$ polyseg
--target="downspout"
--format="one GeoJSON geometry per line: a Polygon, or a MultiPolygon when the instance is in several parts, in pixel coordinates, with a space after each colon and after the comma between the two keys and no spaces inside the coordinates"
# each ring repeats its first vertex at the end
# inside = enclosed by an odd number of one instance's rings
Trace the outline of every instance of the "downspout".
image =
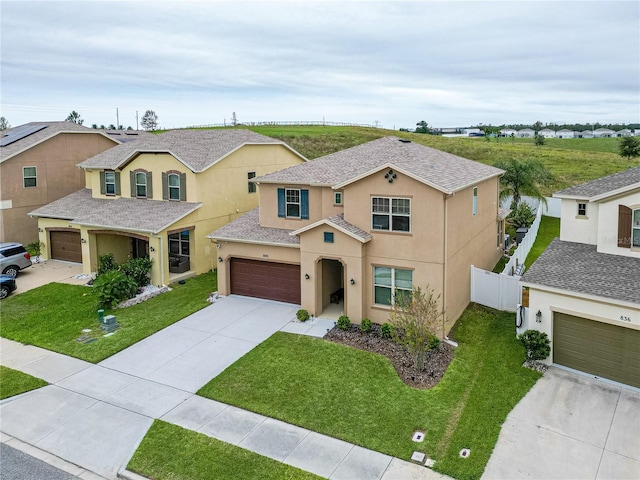
{"type": "Polygon", "coordinates": [[[162,237],[161,237],[157,235],[152,235],[152,237],[158,239],[159,241],[160,247],[160,251],[159,253],[160,257],[161,279],[162,286],[166,286],[165,279],[165,271],[164,267],[165,263],[164,252],[164,248],[162,240],[162,237]]]}
{"type": "Polygon", "coordinates": [[[443,301],[442,314],[442,325],[443,339],[446,339],[445,325],[446,321],[447,305],[447,297],[448,261],[447,263],[448,255],[448,199],[454,195],[454,193],[444,195],[444,218],[443,241],[443,282],[442,297],[443,301]]]}

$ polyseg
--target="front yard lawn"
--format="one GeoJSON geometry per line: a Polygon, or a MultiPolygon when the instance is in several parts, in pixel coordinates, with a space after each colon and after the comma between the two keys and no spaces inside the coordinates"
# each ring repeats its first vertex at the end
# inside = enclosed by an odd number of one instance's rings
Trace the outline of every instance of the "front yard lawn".
{"type": "Polygon", "coordinates": [[[215,271],[190,279],[183,285],[172,285],[172,291],[157,296],[140,304],[128,308],[105,311],[105,315],[114,314],[121,327],[111,336],[102,336],[97,317],[97,299],[90,287],[51,283],[19,295],[12,296],[2,301],[2,315],[0,319],[0,336],[26,344],[30,344],[92,362],[96,363],[197,311],[210,304],[206,301],[209,294],[217,289],[217,277],[215,271]],[[75,340],[86,335],[97,339],[89,344],[75,340]],[[92,329],[90,334],[83,333],[82,329],[92,329]]]}
{"type": "Polygon", "coordinates": [[[0,365],[0,400],[23,393],[48,385],[46,381],[16,370],[0,365]]]}
{"type": "Polygon", "coordinates": [[[241,448],[162,421],[156,420],[148,432],[128,465],[128,469],[147,477],[159,480],[172,480],[176,479],[205,480],[211,479],[240,480],[251,479],[272,480],[294,479],[309,480],[322,478],[309,473],[241,448]]]}
{"type": "Polygon", "coordinates": [[[431,390],[419,390],[408,387],[398,377],[390,362],[384,357],[314,338],[284,333],[277,333],[247,354],[200,390],[200,395],[234,405],[407,460],[414,450],[423,451],[436,460],[436,470],[459,479],[475,479],[480,477],[496,442],[503,422],[510,411],[540,377],[539,373],[522,367],[524,351],[515,337],[513,314],[473,305],[466,310],[450,335],[460,343],[453,361],[441,382],[431,390]],[[425,443],[414,443],[411,439],[414,430],[426,431],[425,443]],[[471,448],[471,455],[465,459],[458,457],[462,448],[471,448]]]}

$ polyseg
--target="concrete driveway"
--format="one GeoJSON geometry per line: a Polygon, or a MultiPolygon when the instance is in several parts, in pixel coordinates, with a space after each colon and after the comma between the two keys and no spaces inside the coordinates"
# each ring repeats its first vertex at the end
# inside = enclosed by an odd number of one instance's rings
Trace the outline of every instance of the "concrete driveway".
{"type": "Polygon", "coordinates": [[[640,479],[640,391],[552,367],[544,375],[508,416],[503,426],[496,446],[483,475],[484,479],[606,479],[640,479]]]}
{"type": "Polygon", "coordinates": [[[20,271],[16,277],[17,289],[12,294],[13,296],[52,282],[67,283],[79,285],[85,284],[89,281],[88,277],[82,275],[82,264],[57,260],[50,260],[32,264],[32,266],[20,271]]]}

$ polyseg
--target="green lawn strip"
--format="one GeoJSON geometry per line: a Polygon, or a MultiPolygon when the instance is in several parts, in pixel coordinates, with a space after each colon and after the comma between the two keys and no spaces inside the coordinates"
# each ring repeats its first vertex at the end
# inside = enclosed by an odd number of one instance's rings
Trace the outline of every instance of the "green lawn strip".
{"type": "Polygon", "coordinates": [[[0,366],[0,400],[39,388],[48,385],[46,381],[16,370],[14,370],[5,366],[0,366]]]}
{"type": "Polygon", "coordinates": [[[415,390],[401,382],[388,360],[381,356],[312,338],[283,333],[277,333],[247,354],[200,390],[200,395],[244,408],[387,454],[408,460],[414,450],[423,451],[437,460],[436,469],[447,474],[463,472],[470,478],[479,478],[497,438],[501,424],[508,413],[535,382],[540,374],[521,368],[524,353],[514,334],[513,315],[473,305],[463,314],[453,334],[460,342],[455,358],[441,382],[431,390],[415,390]],[[472,449],[476,459],[458,464],[459,444],[472,449]],[[410,441],[414,430],[426,430],[426,440],[422,445],[410,441]]]}
{"type": "Polygon", "coordinates": [[[304,479],[319,479],[320,477],[258,454],[160,420],[155,420],[128,465],[128,469],[146,477],[158,480],[175,480],[179,479],[192,480],[212,480],[217,479],[232,480],[259,479],[263,480],[304,479]]]}
{"type": "Polygon", "coordinates": [[[209,304],[206,300],[210,292],[217,290],[217,275],[212,272],[187,280],[184,285],[175,284],[171,286],[173,290],[131,307],[104,312],[115,315],[121,327],[112,336],[104,337],[97,320],[97,300],[90,287],[52,283],[3,300],[0,322],[0,336],[26,344],[34,345],[91,362],[96,363],[197,311],[209,304]],[[83,335],[82,329],[91,329],[89,336],[95,336],[96,341],[87,344],[76,341],[83,335]]]}
{"type": "Polygon", "coordinates": [[[560,236],[560,219],[555,217],[543,216],[536,239],[525,261],[526,270],[530,268],[540,255],[547,247],[553,239],[560,236]]]}

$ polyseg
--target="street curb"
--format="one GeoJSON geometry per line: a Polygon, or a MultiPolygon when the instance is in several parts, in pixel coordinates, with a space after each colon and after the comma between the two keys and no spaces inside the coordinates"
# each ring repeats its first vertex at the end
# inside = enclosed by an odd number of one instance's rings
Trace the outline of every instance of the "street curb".
{"type": "Polygon", "coordinates": [[[118,473],[118,478],[121,478],[125,480],[150,480],[146,477],[144,477],[136,473],[130,471],[126,469],[124,469],[118,473]]]}

